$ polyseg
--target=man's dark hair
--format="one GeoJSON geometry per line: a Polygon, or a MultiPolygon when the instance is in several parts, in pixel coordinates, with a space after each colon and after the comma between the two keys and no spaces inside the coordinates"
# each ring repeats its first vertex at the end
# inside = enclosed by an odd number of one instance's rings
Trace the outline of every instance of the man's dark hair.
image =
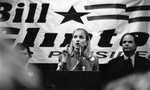
{"type": "Polygon", "coordinates": [[[30,57],[32,57],[33,52],[31,52],[29,46],[25,43],[18,43],[15,48],[15,50],[22,50],[27,49],[27,51],[30,57]]]}
{"type": "Polygon", "coordinates": [[[138,38],[135,34],[129,33],[127,33],[123,35],[120,41],[119,45],[122,46],[122,42],[124,37],[127,35],[129,35],[133,37],[136,45],[139,46],[138,41],[137,37],[138,38]]]}

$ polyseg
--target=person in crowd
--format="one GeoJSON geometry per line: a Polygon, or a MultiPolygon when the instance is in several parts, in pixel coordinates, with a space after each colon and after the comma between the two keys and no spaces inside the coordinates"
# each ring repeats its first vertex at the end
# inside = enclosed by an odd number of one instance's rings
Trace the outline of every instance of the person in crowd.
{"type": "MultiPolygon", "coordinates": [[[[19,58],[19,61],[18,61],[22,68],[23,69],[24,69],[27,74],[28,78],[33,79],[38,79],[36,83],[38,83],[39,86],[36,87],[37,90],[43,90],[42,81],[41,71],[36,67],[31,64],[28,63],[30,62],[28,62],[30,58],[31,58],[33,53],[30,49],[28,45],[25,43],[17,43],[16,47],[14,49],[16,53],[18,58],[19,58]]],[[[21,88],[25,88],[26,89],[25,87],[21,87],[21,88]]]]}
{"type": "Polygon", "coordinates": [[[21,58],[22,61],[21,62],[24,68],[27,69],[28,67],[28,62],[29,60],[32,56],[33,52],[32,53],[28,45],[24,43],[17,43],[16,48],[15,46],[15,50],[20,58],[21,58]]]}
{"type": "MultiPolygon", "coordinates": [[[[29,75],[28,71],[24,68],[24,63],[20,63],[24,60],[19,57],[17,57],[21,54],[18,55],[18,53],[10,48],[9,45],[3,42],[0,42],[0,90],[33,90],[34,88],[38,88],[40,84],[40,80],[38,72],[38,69],[34,68],[31,69],[34,71],[34,76],[33,73],[29,75]]],[[[35,89],[38,90],[40,89],[35,89]]]]}
{"type": "Polygon", "coordinates": [[[137,47],[141,45],[140,41],[138,41],[138,36],[132,33],[127,33],[123,35],[121,39],[119,45],[120,43],[120,47],[121,45],[124,53],[125,54],[120,57],[117,57],[113,59],[108,62],[108,68],[107,72],[106,72],[108,76],[107,75],[108,80],[113,80],[118,79],[125,76],[135,73],[142,73],[146,72],[150,70],[150,61],[144,57],[139,56],[138,52],[136,52],[137,48],[137,47]]]}
{"type": "Polygon", "coordinates": [[[59,56],[59,60],[57,70],[61,70],[76,71],[78,70],[83,71],[98,71],[99,69],[99,65],[97,56],[93,55],[93,51],[92,53],[90,43],[90,38],[89,34],[85,29],[81,28],[78,28],[74,30],[72,35],[72,39],[70,44],[66,46],[66,49],[61,52],[63,53],[59,56]]]}

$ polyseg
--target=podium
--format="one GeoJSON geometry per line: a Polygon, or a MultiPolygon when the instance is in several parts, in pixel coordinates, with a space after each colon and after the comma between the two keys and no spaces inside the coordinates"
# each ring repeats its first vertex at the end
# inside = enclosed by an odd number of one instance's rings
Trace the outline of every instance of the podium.
{"type": "Polygon", "coordinates": [[[52,86],[50,85],[56,86],[54,87],[58,90],[101,90],[98,88],[100,88],[103,82],[102,83],[101,72],[99,71],[54,71],[48,70],[47,73],[47,88],[50,87],[52,86]]]}
{"type": "Polygon", "coordinates": [[[107,64],[99,64],[99,66],[100,70],[98,71],[56,71],[57,65],[58,64],[41,63],[31,63],[30,62],[29,67],[33,65],[38,68],[41,72],[42,81],[42,85],[44,89],[45,90],[46,90],[45,88],[48,88],[46,89],[48,90],[52,90],[49,88],[53,88],[53,86],[55,86],[57,90],[100,90],[102,89],[98,89],[104,86],[105,84],[106,79],[107,81],[107,77],[104,75],[103,70],[104,72],[107,68],[107,64]]]}

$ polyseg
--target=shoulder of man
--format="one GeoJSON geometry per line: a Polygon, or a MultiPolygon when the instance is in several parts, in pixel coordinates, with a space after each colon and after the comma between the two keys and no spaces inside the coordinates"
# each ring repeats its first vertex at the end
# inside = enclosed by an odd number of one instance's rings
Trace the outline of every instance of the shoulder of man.
{"type": "Polygon", "coordinates": [[[123,56],[119,56],[121,57],[117,57],[112,59],[108,62],[108,64],[111,63],[122,62],[123,60],[123,56]]]}
{"type": "Polygon", "coordinates": [[[150,62],[150,60],[148,58],[137,55],[136,58],[138,58],[140,60],[150,62]]]}

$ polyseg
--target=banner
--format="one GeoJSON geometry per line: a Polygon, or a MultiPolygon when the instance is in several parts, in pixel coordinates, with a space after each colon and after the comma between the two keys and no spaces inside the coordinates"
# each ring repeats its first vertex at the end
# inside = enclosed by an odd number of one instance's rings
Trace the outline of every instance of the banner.
{"type": "Polygon", "coordinates": [[[143,36],[139,39],[143,45],[138,48],[139,54],[144,57],[150,58],[150,41],[149,37],[142,38],[150,34],[150,0],[0,0],[0,16],[1,32],[1,36],[5,36],[5,40],[9,41],[10,46],[15,47],[18,42],[24,42],[28,44],[34,53],[32,57],[29,62],[32,63],[58,63],[58,57],[61,53],[65,46],[70,43],[73,30],[77,28],[83,28],[87,30],[90,34],[92,36],[91,41],[91,46],[94,53],[99,59],[99,63],[106,63],[113,58],[114,58],[123,54],[121,46],[119,46],[120,38],[121,40],[122,35],[128,32],[139,34],[143,36]]]}

